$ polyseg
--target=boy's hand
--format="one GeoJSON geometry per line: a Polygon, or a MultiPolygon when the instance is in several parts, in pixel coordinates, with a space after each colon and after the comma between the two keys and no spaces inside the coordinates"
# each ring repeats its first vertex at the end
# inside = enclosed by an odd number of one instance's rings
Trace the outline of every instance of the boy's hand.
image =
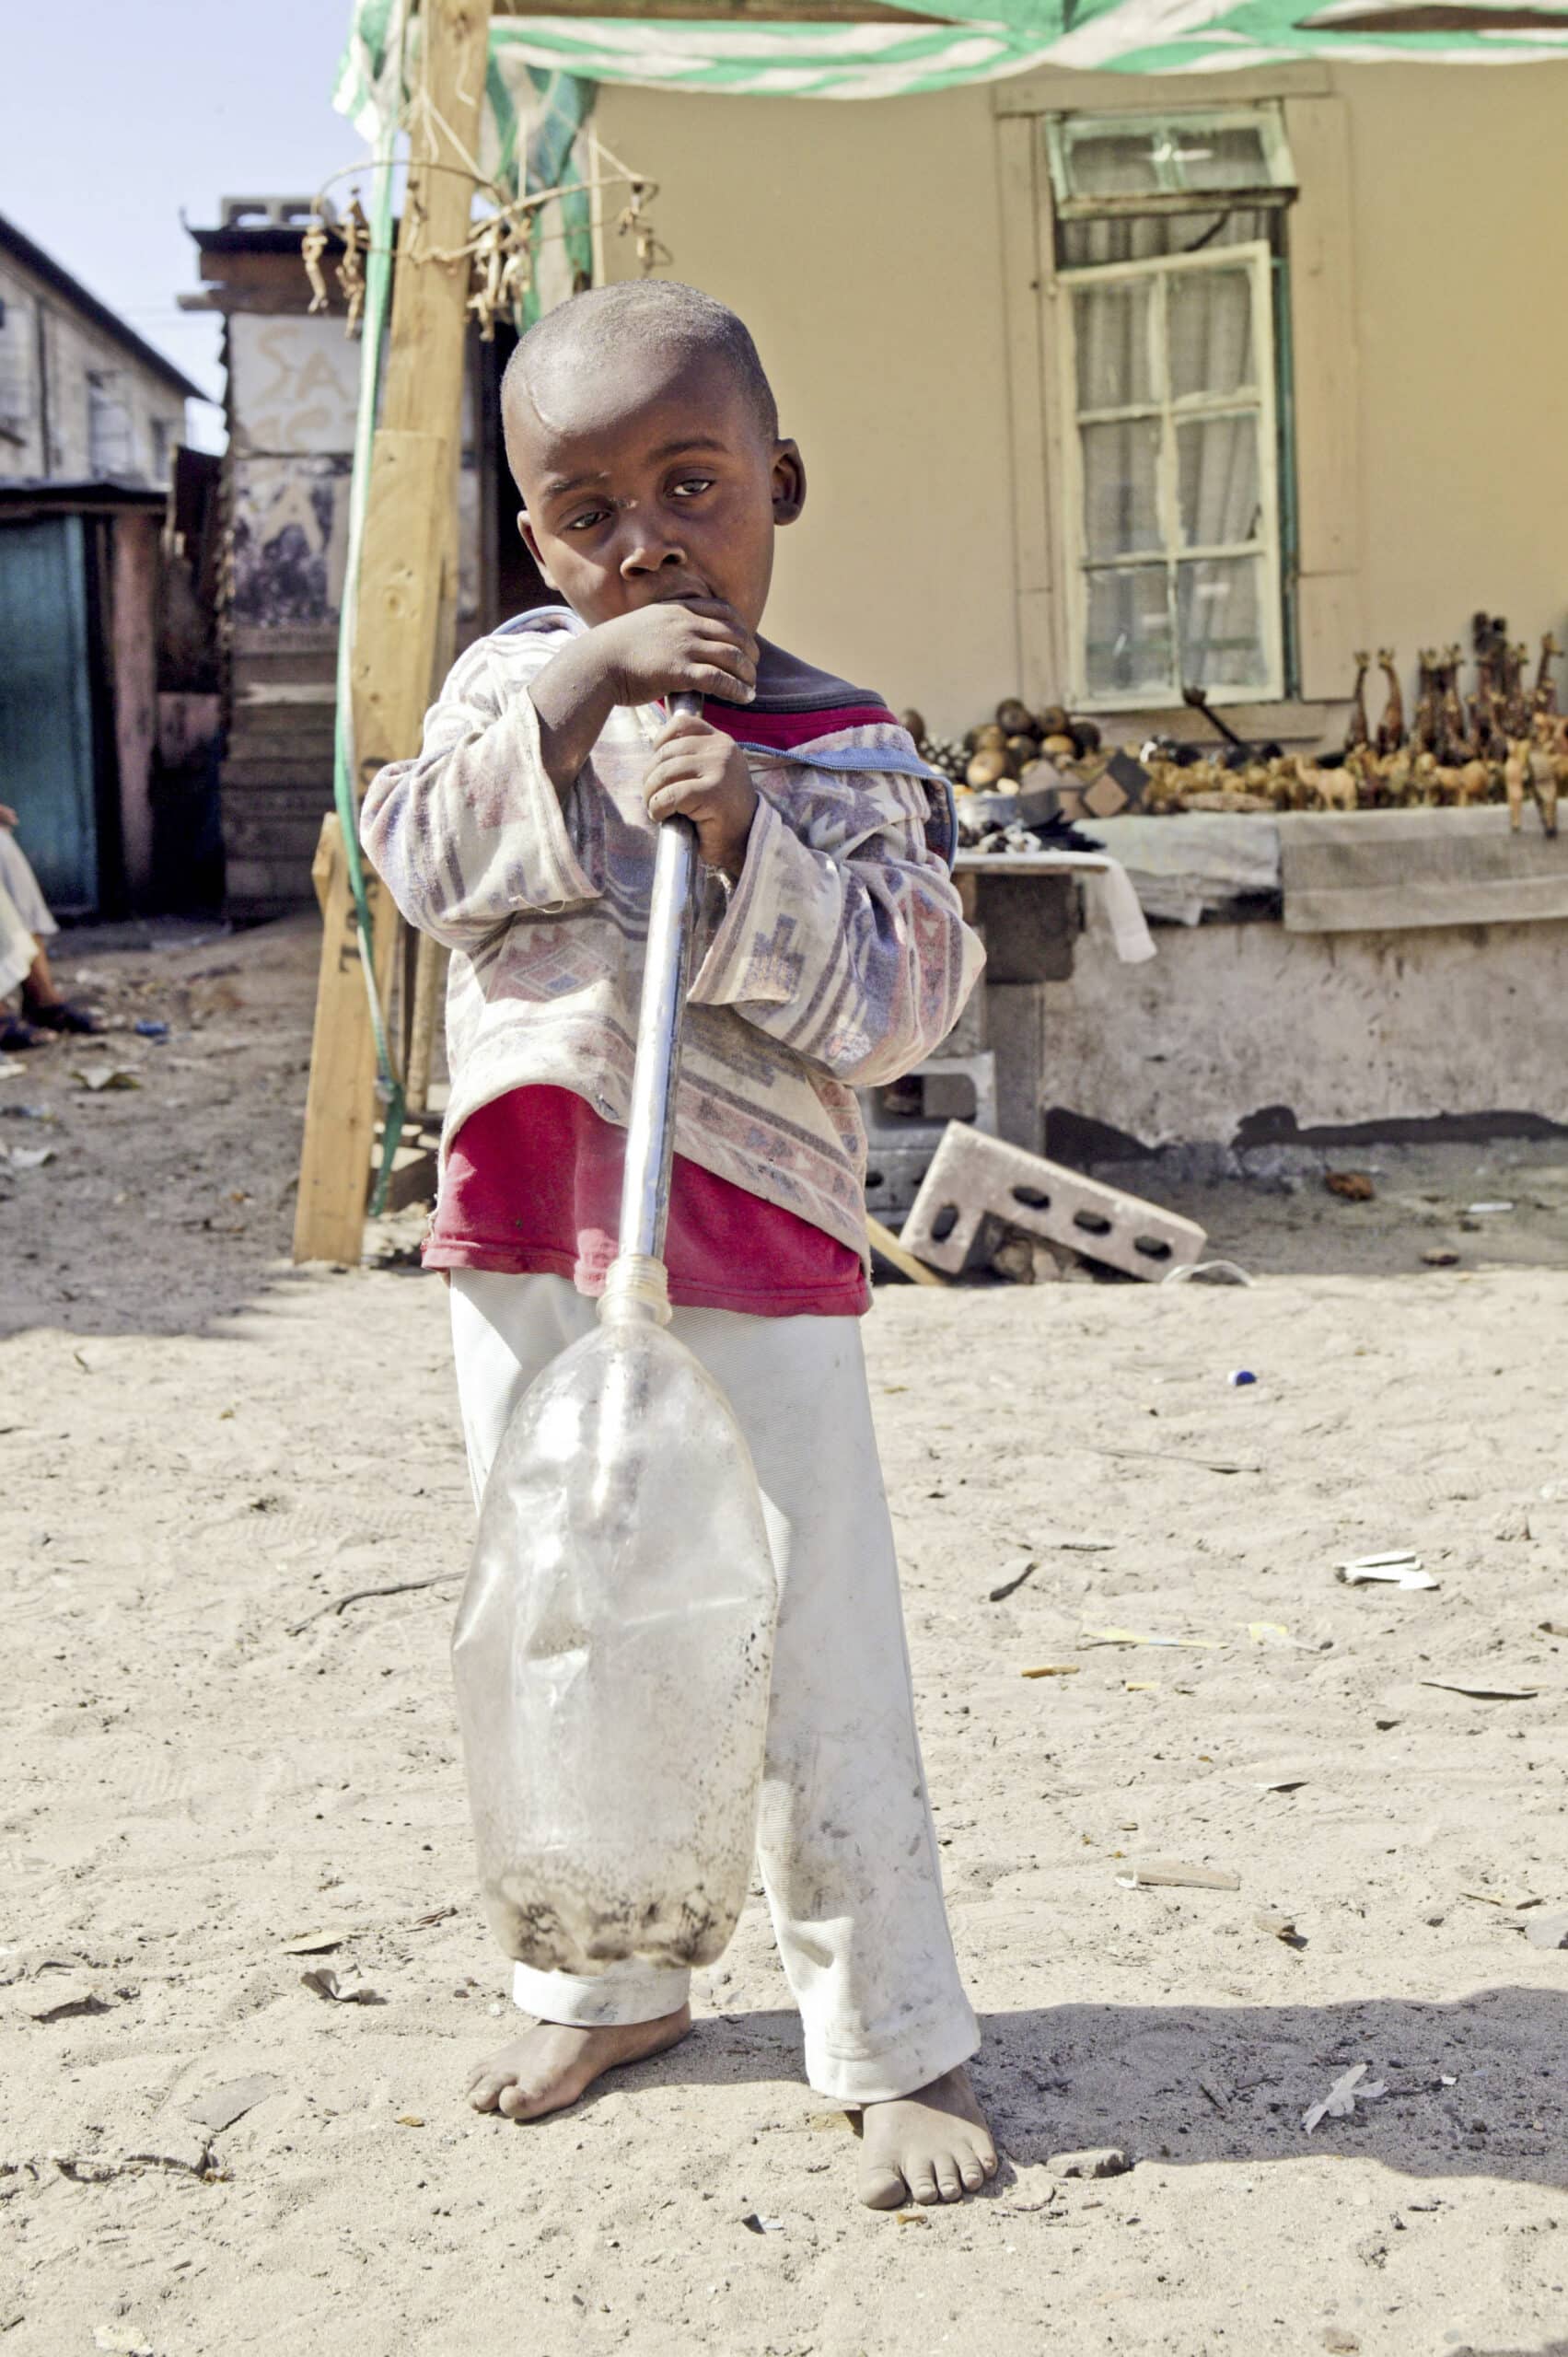
{"type": "Polygon", "coordinates": [[[644,789],[650,816],[657,821],[682,815],[694,824],[701,856],[707,865],[735,877],[740,873],[758,799],[745,756],[729,737],[695,715],[679,714],[661,732],[644,789]]]}
{"type": "Polygon", "coordinates": [[[715,599],[690,603],[657,602],[598,625],[590,636],[606,668],[615,703],[640,706],[676,692],[693,692],[742,705],[751,701],[757,675],[758,649],[755,638],[728,606],[715,599]]]}

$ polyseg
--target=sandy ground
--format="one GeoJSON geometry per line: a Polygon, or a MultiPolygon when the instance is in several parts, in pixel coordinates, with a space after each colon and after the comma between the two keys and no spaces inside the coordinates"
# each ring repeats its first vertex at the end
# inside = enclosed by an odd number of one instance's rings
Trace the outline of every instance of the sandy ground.
{"type": "Polygon", "coordinates": [[[1568,2135],[1562,2107],[1568,1954],[1531,1945],[1527,1928],[1568,1907],[1563,1794],[1568,1630],[1568,1234],[1562,1168],[1540,1148],[1340,1159],[1378,1168],[1376,1204],[1230,1186],[1202,1200],[1216,1244],[1260,1272],[1253,1291],[1105,1285],[882,1294],[867,1336],[958,1943],[986,2029],[978,2069],[1008,2161],[987,2198],[907,2223],[856,2209],[848,2128],[800,2083],[797,2028],[759,1906],[702,1987],[695,2038],[549,2127],[476,2120],[457,2099],[465,2068],[502,2036],[505,1972],[478,1920],[444,1642],[470,1523],[436,1283],[401,1271],[285,1269],[312,971],[307,927],[231,939],[68,943],[119,1019],[168,1019],[171,1039],[49,1051],[0,1086],[0,1142],[56,1146],[50,1165],[0,1167],[6,1280],[0,1550],[7,1596],[0,1980],[0,2351],[213,2357],[310,2349],[314,2357],[571,2357],[598,2348],[770,2357],[987,2349],[1003,2357],[1364,2351],[1375,2357],[1563,2357],[1568,2351],[1568,2135]],[[1437,1592],[1350,1591],[1332,1576],[1339,1557],[1400,1545],[1421,1552],[1437,1592]],[[1122,1887],[1151,1855],[1231,1871],[1238,1890],[1122,1887]],[[1302,2114],[1359,2062],[1388,2092],[1307,2134],[1302,2114]],[[301,1983],[313,1967],[359,1973],[382,2003],[334,2005],[301,1983]],[[1051,2166],[1069,2149],[1115,2144],[1133,2166],[1096,2181],[1051,2166]],[[139,1067],[140,1088],[91,1094],[69,1074],[94,1056],[139,1067]],[[244,2080],[252,2107],[218,2131],[186,2110],[244,2080]],[[319,1612],[348,1591],[428,1577],[447,1584],[319,1612]],[[1446,1676],[1534,1694],[1483,1701],[1423,1682],[1446,1676]],[[1199,1642],[1179,1648],[1088,1643],[1107,1629],[1199,1642]],[[1421,1264],[1435,1237],[1464,1254],[1454,1271],[1421,1264]],[[1295,1946],[1257,1925],[1268,1910],[1295,1920],[1295,1946]]]}

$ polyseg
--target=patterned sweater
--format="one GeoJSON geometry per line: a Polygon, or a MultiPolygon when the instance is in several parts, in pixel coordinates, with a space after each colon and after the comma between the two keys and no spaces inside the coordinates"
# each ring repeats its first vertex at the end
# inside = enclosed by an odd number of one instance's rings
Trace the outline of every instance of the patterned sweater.
{"type": "MultiPolygon", "coordinates": [[[[854,1087],[897,1078],[932,1053],[954,1023],[982,964],[945,862],[927,843],[928,794],[907,732],[886,723],[842,729],[788,753],[748,753],[759,798],[742,872],[734,883],[707,872],[700,905],[676,1110],[678,1152],[865,1252],[865,1139],[854,1087]]],[[[447,1016],[451,1088],[446,1141],[476,1109],[513,1088],[540,1084],[568,1087],[621,1126],[627,1115],[655,842],[641,787],[664,715],[656,707],[615,710],[563,807],[545,771],[528,683],[582,623],[563,608],[528,615],[465,651],[426,717],[421,752],[379,772],[361,815],[365,850],[409,923],[453,948],[447,1016]]]]}

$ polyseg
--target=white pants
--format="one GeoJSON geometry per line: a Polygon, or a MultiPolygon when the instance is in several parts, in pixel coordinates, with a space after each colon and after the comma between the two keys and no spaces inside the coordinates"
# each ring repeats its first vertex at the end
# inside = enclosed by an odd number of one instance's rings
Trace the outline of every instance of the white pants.
{"type": "MultiPolygon", "coordinates": [[[[879,1471],[857,1320],[848,1318],[764,1318],[710,1309],[677,1309],[672,1326],[726,1395],[752,1451],[781,1586],[767,1752],[759,1828],[759,1859],[782,1959],[804,2022],[807,2073],[813,2088],[847,2105],[906,2094],[968,2059],[979,2044],[975,2019],[958,1978],[916,1734],[891,1526],[879,1471]]],[[[562,1277],[453,1271],[451,1301],[459,1399],[471,1478],[479,1496],[512,1410],[539,1371],[594,1324],[595,1306],[562,1277]]],[[[515,2000],[529,2013],[560,2024],[626,2024],[661,2017],[686,2002],[689,1975],[632,1962],[587,1979],[515,1967],[515,2000]]]]}
{"type": "Polygon", "coordinates": [[[0,826],[0,997],[17,988],[30,970],[38,955],[38,936],[52,935],[58,928],[45,902],[30,866],[9,829],[0,826]]]}

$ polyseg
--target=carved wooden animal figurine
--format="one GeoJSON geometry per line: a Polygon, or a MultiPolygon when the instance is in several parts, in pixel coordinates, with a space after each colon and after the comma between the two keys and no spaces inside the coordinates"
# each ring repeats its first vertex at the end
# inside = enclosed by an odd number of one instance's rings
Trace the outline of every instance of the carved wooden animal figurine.
{"type": "Polygon", "coordinates": [[[1504,656],[1503,709],[1501,719],[1503,729],[1511,744],[1527,737],[1531,717],[1529,699],[1524,686],[1524,671],[1528,651],[1523,642],[1507,645],[1504,656]]]}
{"type": "Polygon", "coordinates": [[[1421,649],[1418,660],[1418,688],[1414,716],[1409,741],[1413,753],[1436,752],[1441,736],[1441,693],[1437,684],[1438,656],[1436,649],[1421,649]]]}
{"type": "Polygon", "coordinates": [[[1473,758],[1463,765],[1458,773],[1457,799],[1461,807],[1471,807],[1485,803],[1489,798],[1492,784],[1492,764],[1483,758],[1473,758]]]}
{"type": "Polygon", "coordinates": [[[1366,745],[1371,741],[1365,703],[1365,685],[1370,664],[1370,654],[1365,651],[1356,651],[1354,657],[1357,668],[1356,678],[1347,726],[1345,747],[1347,752],[1356,747],[1366,745]]]}
{"type": "Polygon", "coordinates": [[[1556,715],[1558,710],[1557,688],[1551,670],[1552,662],[1561,656],[1562,650],[1553,634],[1549,632],[1542,636],[1537,679],[1532,701],[1536,712],[1556,715]]]}
{"type": "Polygon", "coordinates": [[[1527,758],[1528,780],[1547,837],[1556,837],[1559,793],[1568,769],[1559,747],[1553,715],[1543,711],[1535,716],[1527,758]]]}
{"type": "Polygon", "coordinates": [[[1388,697],[1376,734],[1376,751],[1381,755],[1392,754],[1405,743],[1405,720],[1401,690],[1395,664],[1394,649],[1379,649],[1377,659],[1388,684],[1388,697]]]}
{"type": "Polygon", "coordinates": [[[1475,756],[1483,760],[1500,758],[1504,749],[1498,727],[1496,694],[1492,656],[1484,655],[1479,658],[1477,683],[1469,701],[1470,740],[1475,756]]]}
{"type": "Polygon", "coordinates": [[[1436,754],[1424,749],[1416,755],[1413,764],[1410,799],[1418,804],[1434,807],[1440,796],[1436,754]]]}
{"type": "Polygon", "coordinates": [[[1524,798],[1528,771],[1528,745],[1522,740],[1510,741],[1504,767],[1504,792],[1510,818],[1510,831],[1521,830],[1524,798]]]}
{"type": "Polygon", "coordinates": [[[1462,658],[1460,647],[1456,644],[1449,647],[1439,673],[1442,691],[1440,759],[1450,764],[1463,761],[1471,749],[1467,728],[1463,702],[1458,690],[1458,676],[1462,658]]]}

